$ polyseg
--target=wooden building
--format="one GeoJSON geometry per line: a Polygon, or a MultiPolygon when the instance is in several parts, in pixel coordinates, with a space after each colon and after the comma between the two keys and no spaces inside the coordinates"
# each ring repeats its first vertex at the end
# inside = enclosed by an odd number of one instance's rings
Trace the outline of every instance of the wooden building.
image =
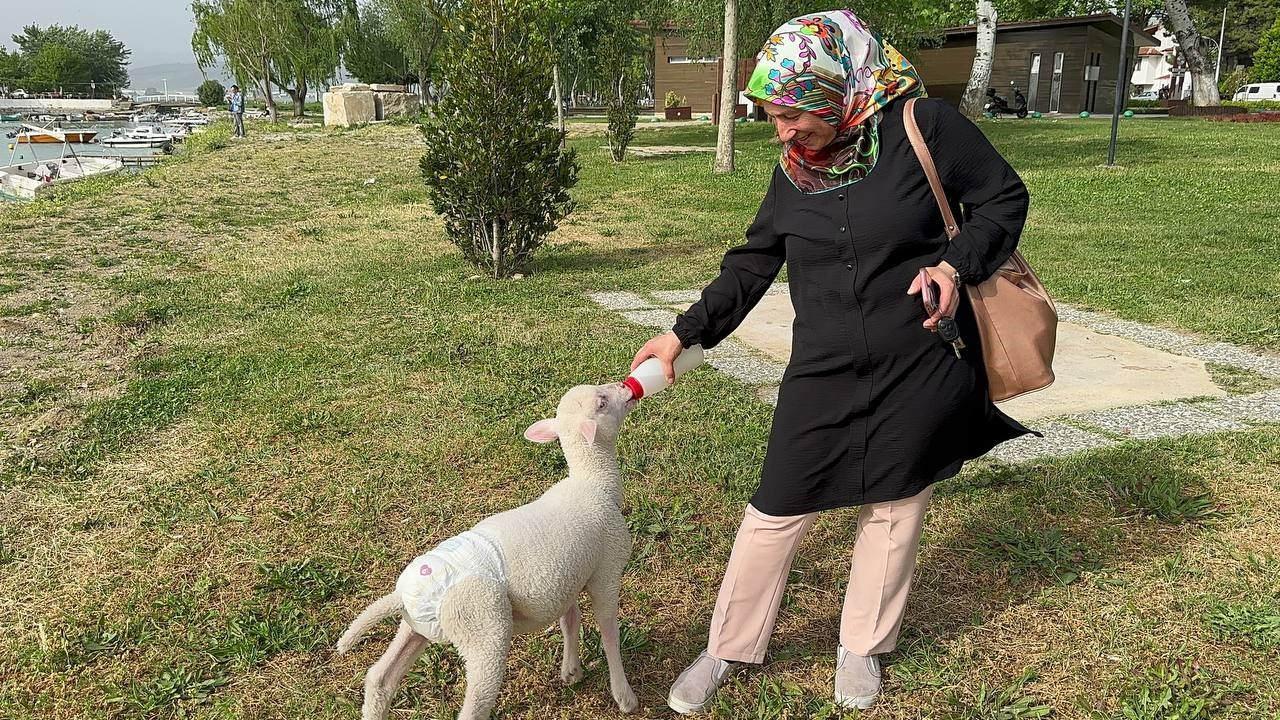
{"type": "MultiPolygon", "coordinates": [[[[655,113],[662,114],[665,94],[671,90],[686,99],[694,114],[712,113],[717,103],[720,82],[721,66],[719,56],[703,57],[691,53],[688,42],[671,25],[655,33],[654,84],[655,113]]],[[[737,82],[739,91],[743,90],[756,63],[753,57],[739,61],[737,82]]]]}
{"type": "MultiPolygon", "coordinates": [[[[1011,82],[1027,96],[1029,110],[1047,113],[1112,112],[1123,20],[1110,12],[1094,15],[1021,22],[998,23],[990,86],[1012,103],[1011,82]]],[[[931,96],[944,98],[958,106],[970,74],[976,43],[976,25],[945,28],[941,45],[917,49],[907,55],[919,71],[931,96]]],[[[1159,45],[1157,40],[1144,31],[1131,29],[1127,63],[1132,72],[1137,55],[1136,48],[1159,45]]]]}

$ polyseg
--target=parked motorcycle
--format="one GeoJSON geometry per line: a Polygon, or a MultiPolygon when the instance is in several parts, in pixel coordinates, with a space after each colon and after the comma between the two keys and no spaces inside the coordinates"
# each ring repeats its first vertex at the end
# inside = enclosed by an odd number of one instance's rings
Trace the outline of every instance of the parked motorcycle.
{"type": "Polygon", "coordinates": [[[1005,98],[997,94],[993,88],[989,87],[986,92],[989,101],[983,106],[985,112],[997,117],[1002,114],[1012,114],[1021,119],[1027,117],[1028,113],[1027,100],[1015,83],[1011,83],[1014,99],[1012,107],[1005,98]]]}

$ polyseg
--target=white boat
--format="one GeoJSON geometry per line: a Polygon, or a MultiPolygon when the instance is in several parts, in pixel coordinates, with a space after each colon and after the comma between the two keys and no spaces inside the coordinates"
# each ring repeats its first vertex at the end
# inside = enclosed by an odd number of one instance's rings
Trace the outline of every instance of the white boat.
{"type": "Polygon", "coordinates": [[[52,160],[34,161],[0,167],[0,193],[21,199],[33,199],[52,186],[70,182],[92,176],[110,174],[122,170],[123,162],[118,158],[72,156],[52,160]]]}
{"type": "MultiPolygon", "coordinates": [[[[24,162],[14,162],[20,142],[12,143],[8,164],[0,167],[0,193],[20,199],[33,199],[42,192],[55,185],[71,182],[93,176],[115,173],[123,168],[123,162],[120,158],[100,157],[84,157],[76,154],[66,133],[59,131],[24,124],[22,127],[28,130],[52,134],[62,139],[62,153],[59,158],[24,162]]],[[[35,156],[34,145],[27,139],[27,149],[35,156]]]]}
{"type": "Polygon", "coordinates": [[[157,126],[148,125],[128,129],[122,132],[118,131],[111,137],[100,140],[103,145],[109,147],[150,148],[161,148],[186,138],[186,128],[170,131],[157,126]]]}
{"type": "Polygon", "coordinates": [[[136,137],[125,135],[104,138],[100,141],[103,146],[111,148],[162,148],[172,144],[172,139],[167,137],[136,137]]]}
{"type": "Polygon", "coordinates": [[[200,115],[185,115],[176,118],[168,119],[164,121],[167,124],[189,126],[205,126],[209,124],[208,117],[200,115]]]}

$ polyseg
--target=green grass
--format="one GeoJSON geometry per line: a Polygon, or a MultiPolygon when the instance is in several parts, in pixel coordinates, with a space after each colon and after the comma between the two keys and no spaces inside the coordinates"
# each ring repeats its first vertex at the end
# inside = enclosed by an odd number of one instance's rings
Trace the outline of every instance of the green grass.
{"type": "MultiPolygon", "coordinates": [[[[584,165],[577,206],[522,281],[474,279],[434,220],[417,173],[420,138],[412,127],[381,126],[342,132],[269,130],[232,143],[217,126],[182,156],[142,175],[68,186],[47,200],[0,208],[0,271],[8,307],[69,296],[69,320],[30,314],[0,342],[0,423],[0,598],[0,677],[0,717],[353,717],[362,676],[392,633],[389,622],[348,658],[327,649],[358,610],[390,587],[405,561],[487,515],[531,499],[564,474],[560,453],[519,438],[573,384],[619,379],[646,332],[591,304],[585,291],[693,288],[708,279],[754,213],[777,151],[764,126],[744,126],[737,175],[711,176],[709,154],[612,164],[597,137],[575,138],[584,165]]],[[[1031,717],[1046,705],[1056,718],[1169,717],[1204,703],[1215,718],[1252,719],[1280,702],[1272,628],[1280,563],[1280,428],[1135,444],[1014,469],[981,462],[938,487],[927,521],[918,577],[898,650],[886,658],[884,701],[869,717],[1031,717]]],[[[1280,264],[1268,210],[1280,189],[1280,151],[1253,127],[1166,120],[1124,123],[1123,170],[1101,170],[1106,123],[1047,121],[983,125],[1032,186],[1033,206],[1025,249],[1052,289],[1070,302],[1269,350],[1280,348],[1266,271],[1280,264]]],[[[631,417],[620,446],[636,552],[624,580],[623,623],[628,672],[648,713],[659,717],[668,683],[700,649],[732,536],[757,479],[772,411],[725,375],[700,370],[631,417]]],[[[716,718],[838,717],[829,701],[835,640],[856,510],[823,515],[799,552],[767,667],[742,677],[717,700],[716,718]]],[[[595,631],[585,633],[586,680],[572,689],[558,683],[558,637],[537,634],[517,640],[500,709],[502,717],[616,718],[595,631]]],[[[450,648],[433,648],[408,676],[395,711],[424,718],[457,713],[462,665],[450,648]]],[[[710,128],[641,129],[641,143],[712,145],[710,128]]]]}

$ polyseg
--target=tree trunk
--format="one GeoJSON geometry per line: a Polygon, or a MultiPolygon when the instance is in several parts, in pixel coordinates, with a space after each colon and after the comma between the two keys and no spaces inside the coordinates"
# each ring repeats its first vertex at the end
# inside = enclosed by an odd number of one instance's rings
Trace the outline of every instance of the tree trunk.
{"type": "Polygon", "coordinates": [[[1200,36],[1189,13],[1186,0],[1164,0],[1166,17],[1169,27],[1176,39],[1189,71],[1192,76],[1192,104],[1198,106],[1216,106],[1220,104],[1219,92],[1200,46],[1200,36]]]}
{"type": "Polygon", "coordinates": [[[305,108],[306,96],[308,89],[305,79],[298,77],[295,89],[290,92],[293,102],[295,118],[303,118],[305,115],[305,108]]]}
{"type": "Polygon", "coordinates": [[[566,139],[565,135],[566,125],[561,89],[559,65],[557,61],[553,66],[554,99],[556,106],[558,126],[561,136],[561,149],[565,149],[566,139]]]}
{"type": "Polygon", "coordinates": [[[734,153],[735,107],[737,103],[737,0],[725,0],[724,9],[724,43],[721,58],[722,67],[716,154],[714,164],[714,173],[729,173],[734,171],[734,153]]]}
{"type": "Polygon", "coordinates": [[[275,103],[272,91],[272,84],[268,76],[264,76],[262,83],[265,88],[265,99],[271,123],[278,123],[278,110],[275,103]]]}
{"type": "Polygon", "coordinates": [[[977,38],[974,59],[969,80],[961,100],[961,112],[972,120],[982,117],[985,93],[989,85],[995,49],[997,13],[992,0],[977,0],[977,38]]]}

